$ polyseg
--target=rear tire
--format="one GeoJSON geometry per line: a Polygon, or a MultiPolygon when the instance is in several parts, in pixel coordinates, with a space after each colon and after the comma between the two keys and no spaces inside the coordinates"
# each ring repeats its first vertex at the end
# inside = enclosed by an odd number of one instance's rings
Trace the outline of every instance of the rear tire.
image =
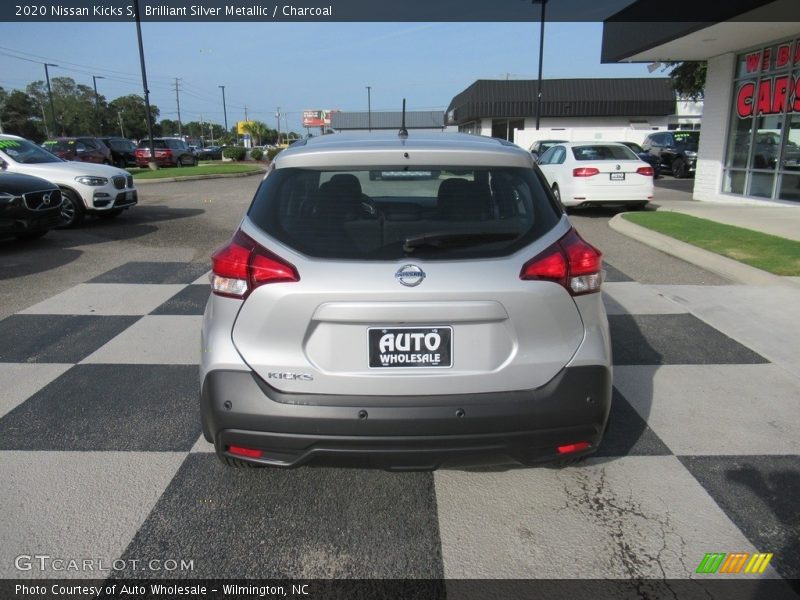
{"type": "Polygon", "coordinates": [[[71,228],[76,227],[83,222],[85,215],[83,204],[75,192],[67,189],[62,189],[61,222],[58,228],[71,228]]]}
{"type": "Polygon", "coordinates": [[[225,465],[232,468],[253,469],[264,468],[264,465],[260,465],[237,459],[226,456],[218,456],[219,460],[225,465]]]}
{"type": "Polygon", "coordinates": [[[648,204],[647,202],[640,202],[638,203],[632,203],[629,208],[634,211],[640,211],[646,209],[646,208],[648,204]]]}
{"type": "Polygon", "coordinates": [[[672,165],[672,173],[674,177],[678,179],[687,177],[687,171],[686,166],[683,160],[679,158],[674,158],[672,165]]]}
{"type": "Polygon", "coordinates": [[[562,203],[560,191],[558,185],[553,184],[552,188],[552,192],[556,199],[563,208],[563,203],[562,203]]]}

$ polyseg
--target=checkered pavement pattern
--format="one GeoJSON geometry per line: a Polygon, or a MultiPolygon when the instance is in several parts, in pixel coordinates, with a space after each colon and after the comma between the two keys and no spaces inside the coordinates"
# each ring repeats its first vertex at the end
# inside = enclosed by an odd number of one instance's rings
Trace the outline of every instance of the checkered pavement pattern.
{"type": "Polygon", "coordinates": [[[599,453],[583,464],[562,469],[540,468],[441,470],[431,473],[392,473],[374,470],[320,468],[239,470],[222,467],[201,435],[198,405],[199,330],[209,288],[204,263],[128,263],[0,321],[0,556],[0,577],[92,577],[91,573],[15,571],[14,556],[39,553],[61,558],[193,559],[194,571],[183,573],[124,571],[121,576],[444,578],[691,578],[706,552],[774,552],[766,577],[800,578],[800,386],[794,353],[764,343],[763,324],[747,312],[753,290],[744,286],[661,286],[640,284],[608,264],[605,291],[615,359],[614,398],[609,428],[599,453]],[[732,315],[719,310],[719,296],[741,313],[732,315]]]}

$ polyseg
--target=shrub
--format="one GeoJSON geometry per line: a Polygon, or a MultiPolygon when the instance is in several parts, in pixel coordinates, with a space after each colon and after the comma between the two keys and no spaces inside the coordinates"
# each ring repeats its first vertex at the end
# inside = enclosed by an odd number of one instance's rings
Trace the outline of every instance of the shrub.
{"type": "Polygon", "coordinates": [[[253,148],[250,153],[250,157],[254,160],[258,161],[262,159],[263,157],[263,152],[262,150],[258,148],[253,148]]]}
{"type": "Polygon", "coordinates": [[[271,162],[277,155],[277,154],[281,152],[282,148],[272,148],[267,151],[267,157],[271,162]]]}
{"type": "Polygon", "coordinates": [[[240,161],[245,159],[246,153],[246,148],[239,146],[233,146],[223,149],[223,157],[231,159],[235,161],[240,161]]]}

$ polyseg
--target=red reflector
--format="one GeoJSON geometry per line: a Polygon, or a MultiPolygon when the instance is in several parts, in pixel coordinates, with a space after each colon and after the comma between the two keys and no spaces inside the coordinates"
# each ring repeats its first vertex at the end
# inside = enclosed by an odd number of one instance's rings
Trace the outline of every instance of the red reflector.
{"type": "Polygon", "coordinates": [[[573,453],[587,449],[590,445],[589,443],[584,441],[585,442],[577,442],[573,444],[564,445],[557,447],[557,452],[560,454],[568,454],[573,453]]]}
{"type": "Polygon", "coordinates": [[[252,458],[260,458],[263,454],[262,450],[255,449],[236,446],[228,446],[228,452],[235,455],[247,457],[252,458]]]}
{"type": "Polygon", "coordinates": [[[573,169],[573,177],[588,177],[593,176],[599,174],[599,169],[591,167],[582,167],[573,169]]]}
{"type": "Polygon", "coordinates": [[[651,166],[647,166],[645,167],[641,167],[637,169],[636,173],[639,174],[652,177],[654,174],[654,170],[651,166]]]}

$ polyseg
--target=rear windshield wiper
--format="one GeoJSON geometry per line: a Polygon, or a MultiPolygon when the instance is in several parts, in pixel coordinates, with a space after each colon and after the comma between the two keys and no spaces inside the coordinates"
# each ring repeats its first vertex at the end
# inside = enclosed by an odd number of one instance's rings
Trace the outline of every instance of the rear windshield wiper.
{"type": "Polygon", "coordinates": [[[466,232],[464,233],[432,233],[406,238],[403,245],[404,252],[408,253],[413,252],[416,248],[427,247],[442,249],[461,247],[468,247],[502,241],[512,240],[518,238],[520,234],[516,232],[466,232]]]}

